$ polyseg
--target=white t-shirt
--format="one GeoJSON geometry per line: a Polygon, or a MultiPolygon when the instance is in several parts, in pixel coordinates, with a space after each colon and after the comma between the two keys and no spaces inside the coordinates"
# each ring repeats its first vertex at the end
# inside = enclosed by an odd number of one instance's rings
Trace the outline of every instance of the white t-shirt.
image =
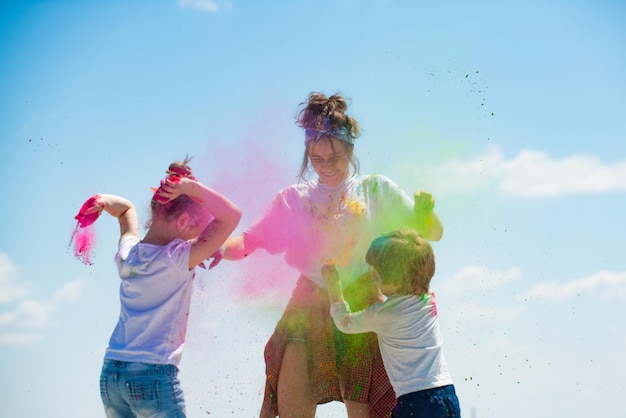
{"type": "Polygon", "coordinates": [[[162,364],[179,364],[186,335],[187,325],[195,273],[195,269],[189,270],[190,242],[177,239],[163,246],[141,243],[137,237],[127,237],[119,242],[119,249],[115,258],[121,280],[120,291],[121,310],[119,320],[113,332],[105,355],[105,359],[162,364]]]}
{"type": "Polygon", "coordinates": [[[394,295],[381,303],[376,303],[361,312],[350,313],[347,303],[337,302],[330,307],[331,315],[338,329],[346,333],[355,333],[376,332],[381,354],[388,375],[397,397],[414,392],[453,384],[442,350],[442,338],[440,332],[434,294],[423,297],[408,295],[400,296],[394,295]]]}
{"type": "Polygon", "coordinates": [[[413,213],[414,201],[393,182],[383,175],[354,175],[337,186],[329,186],[314,180],[293,185],[279,191],[263,215],[253,223],[244,234],[261,248],[266,249],[270,254],[285,253],[285,262],[321,287],[326,287],[320,271],[324,262],[333,262],[337,267],[342,277],[352,281],[368,269],[364,259],[366,251],[374,238],[404,226],[413,213]]]}

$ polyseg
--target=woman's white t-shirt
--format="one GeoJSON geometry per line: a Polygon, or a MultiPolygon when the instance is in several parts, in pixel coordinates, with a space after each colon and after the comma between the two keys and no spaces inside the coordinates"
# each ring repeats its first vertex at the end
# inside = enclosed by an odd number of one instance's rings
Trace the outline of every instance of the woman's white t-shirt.
{"type": "Polygon", "coordinates": [[[247,239],[253,240],[259,248],[264,248],[271,254],[284,253],[286,263],[323,288],[325,284],[321,274],[321,268],[324,263],[331,262],[338,268],[342,278],[353,280],[368,269],[365,260],[365,253],[374,238],[404,226],[413,215],[413,200],[385,175],[355,175],[336,186],[328,186],[315,180],[296,184],[280,190],[264,213],[244,233],[247,239]]]}

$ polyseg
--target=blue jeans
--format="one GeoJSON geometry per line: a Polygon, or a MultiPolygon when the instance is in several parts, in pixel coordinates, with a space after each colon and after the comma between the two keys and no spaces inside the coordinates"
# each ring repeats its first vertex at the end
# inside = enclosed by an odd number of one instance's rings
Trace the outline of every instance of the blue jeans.
{"type": "Polygon", "coordinates": [[[183,394],[178,377],[178,368],[174,365],[153,364],[112,360],[105,359],[100,378],[100,389],[102,401],[108,418],[186,418],[183,394]]]}
{"type": "Polygon", "coordinates": [[[393,411],[392,418],[461,418],[459,402],[453,385],[448,385],[442,387],[424,390],[407,394],[399,397],[396,406],[393,411]]]}

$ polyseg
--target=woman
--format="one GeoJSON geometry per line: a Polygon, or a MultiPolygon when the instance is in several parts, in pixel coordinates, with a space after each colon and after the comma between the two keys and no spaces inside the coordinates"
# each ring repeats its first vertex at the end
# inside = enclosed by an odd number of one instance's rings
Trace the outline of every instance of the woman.
{"type": "Polygon", "coordinates": [[[287,263],[301,273],[296,287],[283,315],[265,349],[267,379],[261,418],[314,417],[317,404],[333,401],[344,401],[350,418],[388,417],[395,404],[395,397],[381,360],[375,334],[343,335],[336,330],[329,313],[330,306],[320,268],[327,262],[333,262],[340,271],[346,296],[353,309],[361,309],[370,297],[377,297],[363,275],[368,269],[363,259],[369,243],[378,236],[404,226],[416,228],[425,238],[439,241],[443,230],[440,220],[433,211],[434,201],[430,193],[416,192],[413,202],[393,181],[381,175],[358,175],[358,159],[354,154],[354,140],[360,135],[357,121],[346,114],[347,101],[338,94],[328,97],[314,91],[301,106],[297,122],[305,131],[305,147],[300,174],[300,182],[279,191],[265,212],[241,235],[227,240],[222,255],[226,260],[240,260],[260,247],[272,254],[283,253],[287,263]],[[318,178],[307,182],[304,177],[311,166],[318,178]]]}

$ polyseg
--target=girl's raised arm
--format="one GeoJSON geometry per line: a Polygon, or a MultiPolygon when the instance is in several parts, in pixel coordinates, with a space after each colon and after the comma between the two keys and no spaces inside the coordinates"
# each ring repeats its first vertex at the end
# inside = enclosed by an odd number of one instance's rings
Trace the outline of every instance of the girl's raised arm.
{"type": "Polygon", "coordinates": [[[200,203],[214,218],[199,235],[198,237],[192,240],[192,246],[189,263],[190,269],[201,263],[215,253],[231,234],[238,224],[241,218],[241,209],[236,205],[220,193],[197,181],[187,178],[183,178],[176,182],[166,181],[163,196],[173,199],[180,194],[186,194],[193,199],[200,203]]]}
{"type": "Polygon", "coordinates": [[[91,198],[88,202],[89,206],[84,209],[79,215],[86,219],[91,217],[94,222],[103,210],[118,219],[120,227],[120,240],[126,236],[132,236],[139,237],[139,228],[137,214],[135,207],[132,202],[120,196],[108,194],[99,194],[91,198]]]}

